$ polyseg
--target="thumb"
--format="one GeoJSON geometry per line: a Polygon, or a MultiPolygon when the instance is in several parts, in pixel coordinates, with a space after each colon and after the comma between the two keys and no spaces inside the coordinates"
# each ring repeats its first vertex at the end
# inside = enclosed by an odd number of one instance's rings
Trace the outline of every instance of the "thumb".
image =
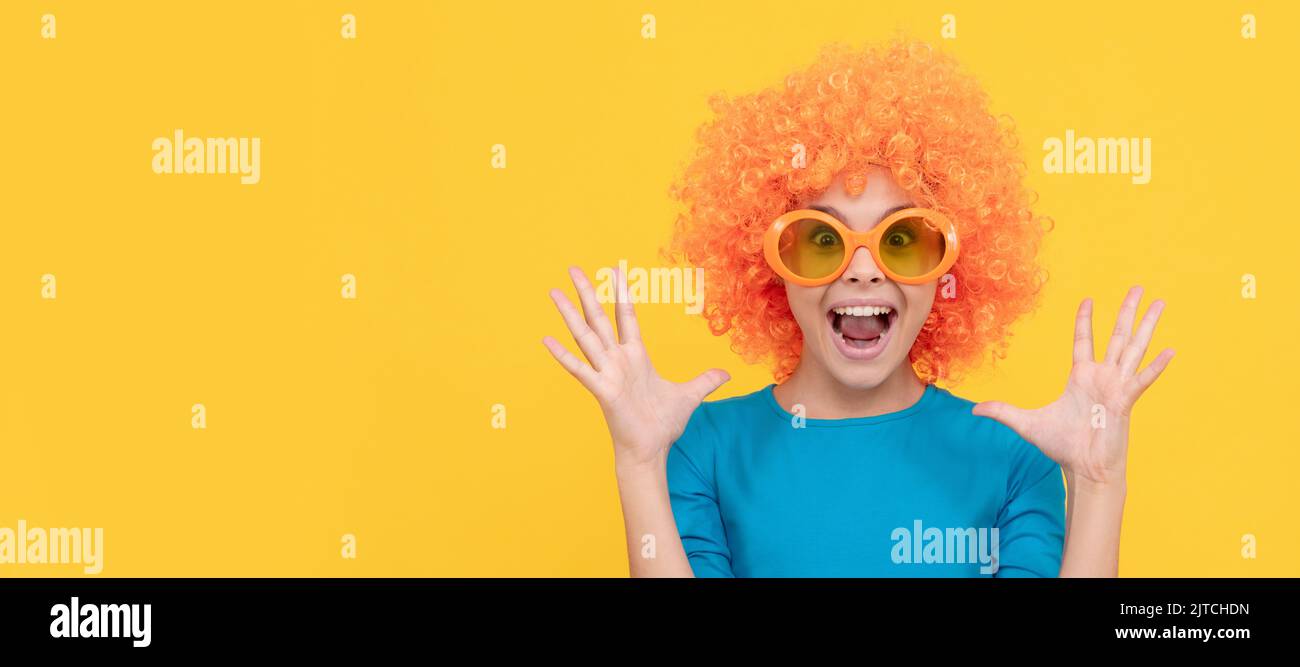
{"type": "Polygon", "coordinates": [[[717,389],[723,384],[731,379],[729,374],[725,371],[720,369],[712,369],[681,385],[687,394],[697,402],[702,400],[717,389]]]}
{"type": "Polygon", "coordinates": [[[1004,402],[996,401],[985,401],[975,405],[972,410],[972,414],[993,419],[1009,427],[1024,439],[1029,440],[1030,420],[1030,412],[1004,402]]]}

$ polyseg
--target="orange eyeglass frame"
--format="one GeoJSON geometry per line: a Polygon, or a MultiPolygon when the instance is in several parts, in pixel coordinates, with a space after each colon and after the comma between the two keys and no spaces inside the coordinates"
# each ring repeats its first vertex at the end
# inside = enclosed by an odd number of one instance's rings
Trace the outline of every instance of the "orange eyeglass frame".
{"type": "Polygon", "coordinates": [[[936,280],[947,272],[958,259],[959,241],[955,225],[944,215],[931,209],[919,208],[906,208],[891,214],[867,232],[855,232],[832,215],[816,209],[802,209],[788,212],[776,219],[766,233],[764,240],[764,254],[769,265],[784,279],[801,286],[810,287],[828,284],[838,279],[850,264],[858,248],[866,246],[878,268],[893,281],[906,284],[921,284],[936,280]],[[846,249],[842,263],[836,270],[821,278],[809,278],[793,273],[781,259],[780,240],[787,226],[808,219],[818,220],[833,228],[845,242],[846,249]],[[919,217],[943,235],[945,243],[944,254],[937,266],[923,275],[911,277],[895,273],[882,260],[879,254],[880,239],[893,224],[903,219],[919,217]]]}

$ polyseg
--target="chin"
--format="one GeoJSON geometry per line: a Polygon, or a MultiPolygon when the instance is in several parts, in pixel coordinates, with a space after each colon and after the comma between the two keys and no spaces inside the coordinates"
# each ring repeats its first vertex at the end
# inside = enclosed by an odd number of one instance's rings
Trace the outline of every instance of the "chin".
{"type": "Polygon", "coordinates": [[[869,390],[874,389],[883,384],[892,373],[893,367],[887,367],[888,363],[885,359],[879,359],[868,365],[853,364],[842,359],[829,359],[829,368],[830,374],[835,380],[839,384],[850,390],[869,390]]]}

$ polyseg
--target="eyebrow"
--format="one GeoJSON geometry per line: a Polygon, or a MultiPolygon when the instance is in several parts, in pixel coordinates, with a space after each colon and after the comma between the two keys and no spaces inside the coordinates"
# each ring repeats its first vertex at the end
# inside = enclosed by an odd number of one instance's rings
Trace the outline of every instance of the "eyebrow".
{"type": "MultiPolygon", "coordinates": [[[[809,205],[807,208],[820,211],[826,213],[847,224],[847,219],[842,213],[832,206],[824,205],[809,205]]],[[[902,204],[904,205],[895,206],[884,212],[880,219],[875,222],[877,224],[894,213],[912,207],[912,204],[902,204]]]]}

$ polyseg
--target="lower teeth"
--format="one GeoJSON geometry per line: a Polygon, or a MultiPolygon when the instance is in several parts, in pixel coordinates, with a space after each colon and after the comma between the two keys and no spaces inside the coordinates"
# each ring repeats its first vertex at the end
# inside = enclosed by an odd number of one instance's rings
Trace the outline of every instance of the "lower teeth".
{"type": "Polygon", "coordinates": [[[851,338],[845,335],[839,330],[840,316],[837,314],[832,322],[832,326],[835,334],[840,336],[846,345],[859,349],[864,349],[872,347],[880,343],[889,327],[889,322],[887,319],[883,330],[876,337],[869,339],[861,339],[851,338]]]}

